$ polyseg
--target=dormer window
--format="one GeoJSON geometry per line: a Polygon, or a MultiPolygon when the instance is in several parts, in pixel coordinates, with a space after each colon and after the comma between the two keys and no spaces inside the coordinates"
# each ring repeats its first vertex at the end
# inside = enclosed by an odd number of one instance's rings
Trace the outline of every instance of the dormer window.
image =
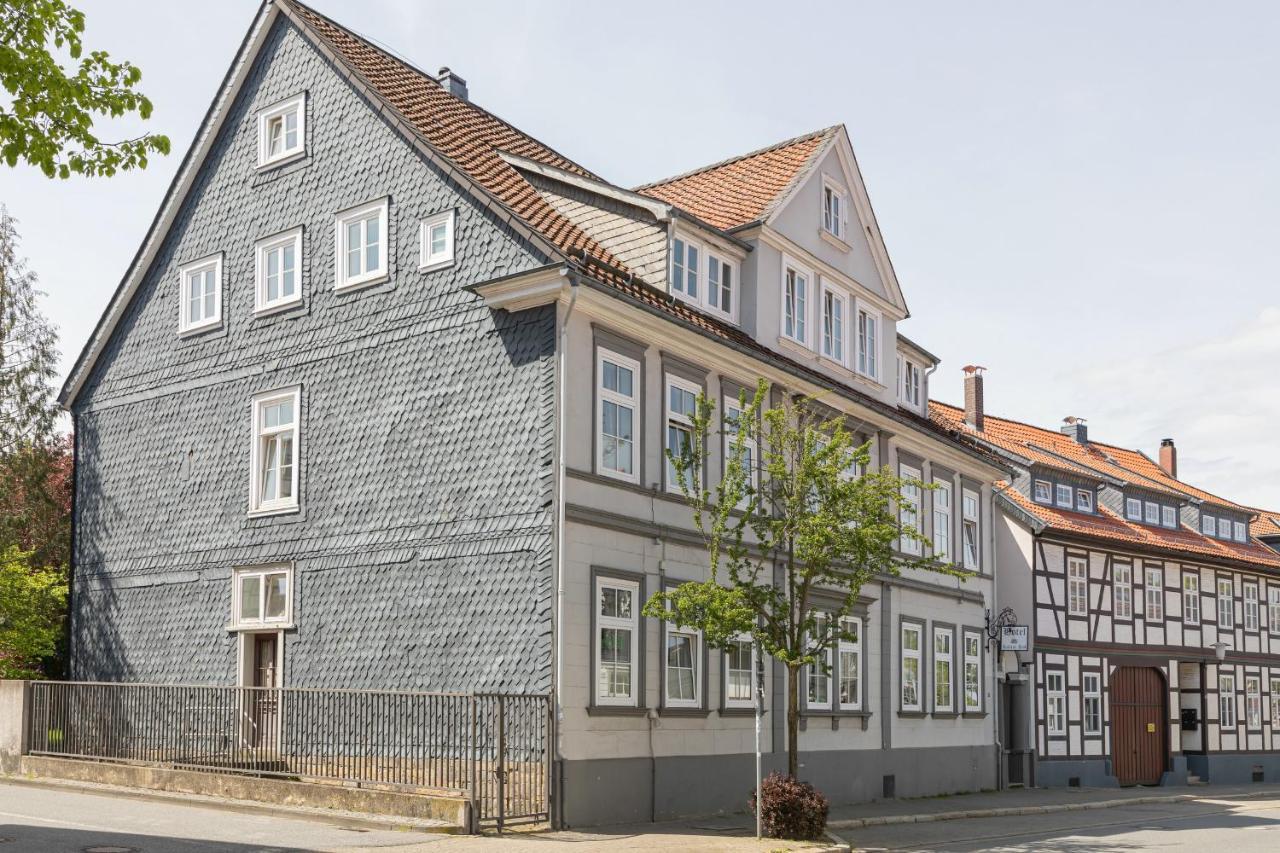
{"type": "Polygon", "coordinates": [[[823,192],[823,230],[838,239],[845,240],[847,231],[847,195],[843,189],[829,179],[824,179],[823,192]]]}
{"type": "Polygon", "coordinates": [[[922,375],[920,367],[908,359],[902,359],[901,366],[902,383],[901,390],[903,402],[918,408],[921,402],[921,379],[922,375]]]}
{"type": "Polygon", "coordinates": [[[1177,512],[1175,508],[1165,505],[1162,509],[1162,525],[1168,528],[1177,528],[1177,512]]]}
{"type": "Polygon", "coordinates": [[[1056,489],[1056,502],[1058,506],[1069,509],[1073,507],[1072,494],[1072,490],[1069,485],[1061,484],[1057,484],[1056,489]]]}
{"type": "Polygon", "coordinates": [[[1225,539],[1231,539],[1231,523],[1230,519],[1224,518],[1219,518],[1217,521],[1217,528],[1218,538],[1225,539]]]}
{"type": "Polygon", "coordinates": [[[1135,498],[1127,498],[1125,504],[1125,514],[1127,519],[1135,521],[1141,521],[1142,517],[1142,501],[1135,498]]]}
{"type": "Polygon", "coordinates": [[[258,131],[258,164],[260,168],[276,164],[303,155],[305,148],[305,94],[300,94],[259,112],[258,131]]]}
{"type": "Polygon", "coordinates": [[[737,300],[734,294],[737,280],[735,264],[716,250],[681,237],[677,237],[672,240],[671,289],[675,296],[710,312],[722,315],[727,319],[733,320],[737,300]]]}
{"type": "Polygon", "coordinates": [[[1041,480],[1035,480],[1034,485],[1033,498],[1035,502],[1046,504],[1052,504],[1052,485],[1049,481],[1041,480]]]}
{"type": "Polygon", "coordinates": [[[1160,524],[1160,505],[1154,502],[1148,501],[1145,504],[1145,514],[1144,519],[1147,524],[1156,525],[1160,524]]]}
{"type": "Polygon", "coordinates": [[[1077,509],[1082,512],[1093,513],[1093,493],[1086,489],[1077,489],[1077,509]]]}
{"type": "Polygon", "coordinates": [[[878,356],[880,315],[860,307],[857,313],[857,368],[858,372],[873,379],[879,379],[879,361],[878,356]]]}
{"type": "Polygon", "coordinates": [[[1216,521],[1212,516],[1201,513],[1201,531],[1203,535],[1210,536],[1214,536],[1216,531],[1216,521]]]}
{"type": "Polygon", "coordinates": [[[1247,541],[1247,526],[1242,521],[1233,521],[1233,538],[1238,542],[1242,543],[1247,541]]]}

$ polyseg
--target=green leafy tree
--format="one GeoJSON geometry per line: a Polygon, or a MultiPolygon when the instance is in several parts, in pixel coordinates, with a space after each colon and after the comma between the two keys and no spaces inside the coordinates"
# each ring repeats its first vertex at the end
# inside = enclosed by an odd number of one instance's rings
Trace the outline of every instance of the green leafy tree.
{"type": "Polygon", "coordinates": [[[827,653],[842,639],[852,640],[840,622],[853,611],[862,585],[879,576],[895,575],[908,566],[959,575],[951,566],[928,558],[905,558],[895,547],[899,539],[917,540],[926,554],[930,543],[912,526],[900,526],[898,519],[911,508],[903,490],[928,488],[920,481],[898,478],[887,469],[869,470],[869,446],[858,446],[840,419],[825,417],[811,399],[795,399],[765,409],[770,387],[761,381],[752,399],[739,398],[740,417],[726,419],[723,433],[713,422],[714,405],[700,394],[688,443],[667,455],[708,549],[709,577],[655,594],[645,605],[644,614],[701,631],[709,647],[723,649],[749,635],[759,650],[786,667],[788,773],[794,777],[798,768],[799,684],[804,666],[826,667],[827,653]],[[728,446],[722,480],[711,490],[702,474],[711,438],[728,446]],[[814,606],[815,592],[823,590],[822,618],[814,606]],[[747,449],[758,447],[758,461],[747,449]],[[840,606],[830,608],[833,594],[840,606]]]}
{"type": "Polygon", "coordinates": [[[42,568],[31,565],[30,554],[11,548],[0,552],[0,678],[37,678],[41,676],[41,662],[54,654],[61,637],[67,597],[67,583],[61,568],[42,568]]]}
{"type": "Polygon", "coordinates": [[[70,436],[58,436],[38,443],[27,442],[8,453],[0,453],[0,552],[11,546],[28,553],[31,564],[41,568],[67,567],[70,563],[70,516],[72,476],[72,449],[70,436]]]}
{"type": "Polygon", "coordinates": [[[142,71],[128,62],[113,62],[105,51],[85,51],[83,43],[84,15],[61,0],[0,0],[0,79],[8,95],[8,103],[0,105],[0,154],[11,168],[21,160],[38,167],[49,177],[67,178],[74,174],[111,176],[118,171],[146,167],[150,153],[169,154],[170,142],[163,134],[146,134],[112,143],[101,140],[93,133],[94,116],[116,118],[135,113],[144,120],[151,117],[152,103],[136,89],[142,71]],[[60,55],[75,63],[71,71],[63,66],[60,55]]]}
{"type": "Polygon", "coordinates": [[[0,455],[8,454],[24,443],[41,442],[53,434],[57,416],[51,383],[57,372],[56,330],[39,309],[37,302],[36,277],[20,256],[16,221],[0,205],[0,455]]]}

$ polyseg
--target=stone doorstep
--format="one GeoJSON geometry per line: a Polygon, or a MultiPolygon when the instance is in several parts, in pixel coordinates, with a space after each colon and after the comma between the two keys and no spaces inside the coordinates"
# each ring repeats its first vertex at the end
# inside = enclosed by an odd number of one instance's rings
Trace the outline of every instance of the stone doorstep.
{"type": "Polygon", "coordinates": [[[470,805],[465,799],[441,794],[407,793],[153,767],[23,755],[18,772],[1,777],[4,781],[78,790],[84,793],[103,793],[241,811],[266,811],[306,819],[366,824],[357,828],[408,829],[416,831],[452,833],[467,831],[470,805]]]}

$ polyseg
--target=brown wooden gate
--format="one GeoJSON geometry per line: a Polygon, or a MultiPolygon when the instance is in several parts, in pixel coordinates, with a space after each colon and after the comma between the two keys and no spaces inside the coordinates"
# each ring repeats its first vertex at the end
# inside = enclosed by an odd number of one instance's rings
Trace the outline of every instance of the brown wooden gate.
{"type": "Polygon", "coordinates": [[[1114,773],[1121,785],[1158,785],[1165,769],[1168,747],[1167,724],[1167,693],[1161,671],[1146,667],[1117,667],[1111,676],[1109,689],[1114,773]]]}

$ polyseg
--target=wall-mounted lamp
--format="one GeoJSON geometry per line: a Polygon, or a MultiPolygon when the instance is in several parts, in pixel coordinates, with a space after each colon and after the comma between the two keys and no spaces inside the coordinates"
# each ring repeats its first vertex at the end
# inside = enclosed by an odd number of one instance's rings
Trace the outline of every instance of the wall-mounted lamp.
{"type": "Polygon", "coordinates": [[[1226,652],[1230,648],[1230,644],[1225,642],[1220,641],[1212,644],[1217,659],[1220,663],[1225,660],[1226,652]]]}

